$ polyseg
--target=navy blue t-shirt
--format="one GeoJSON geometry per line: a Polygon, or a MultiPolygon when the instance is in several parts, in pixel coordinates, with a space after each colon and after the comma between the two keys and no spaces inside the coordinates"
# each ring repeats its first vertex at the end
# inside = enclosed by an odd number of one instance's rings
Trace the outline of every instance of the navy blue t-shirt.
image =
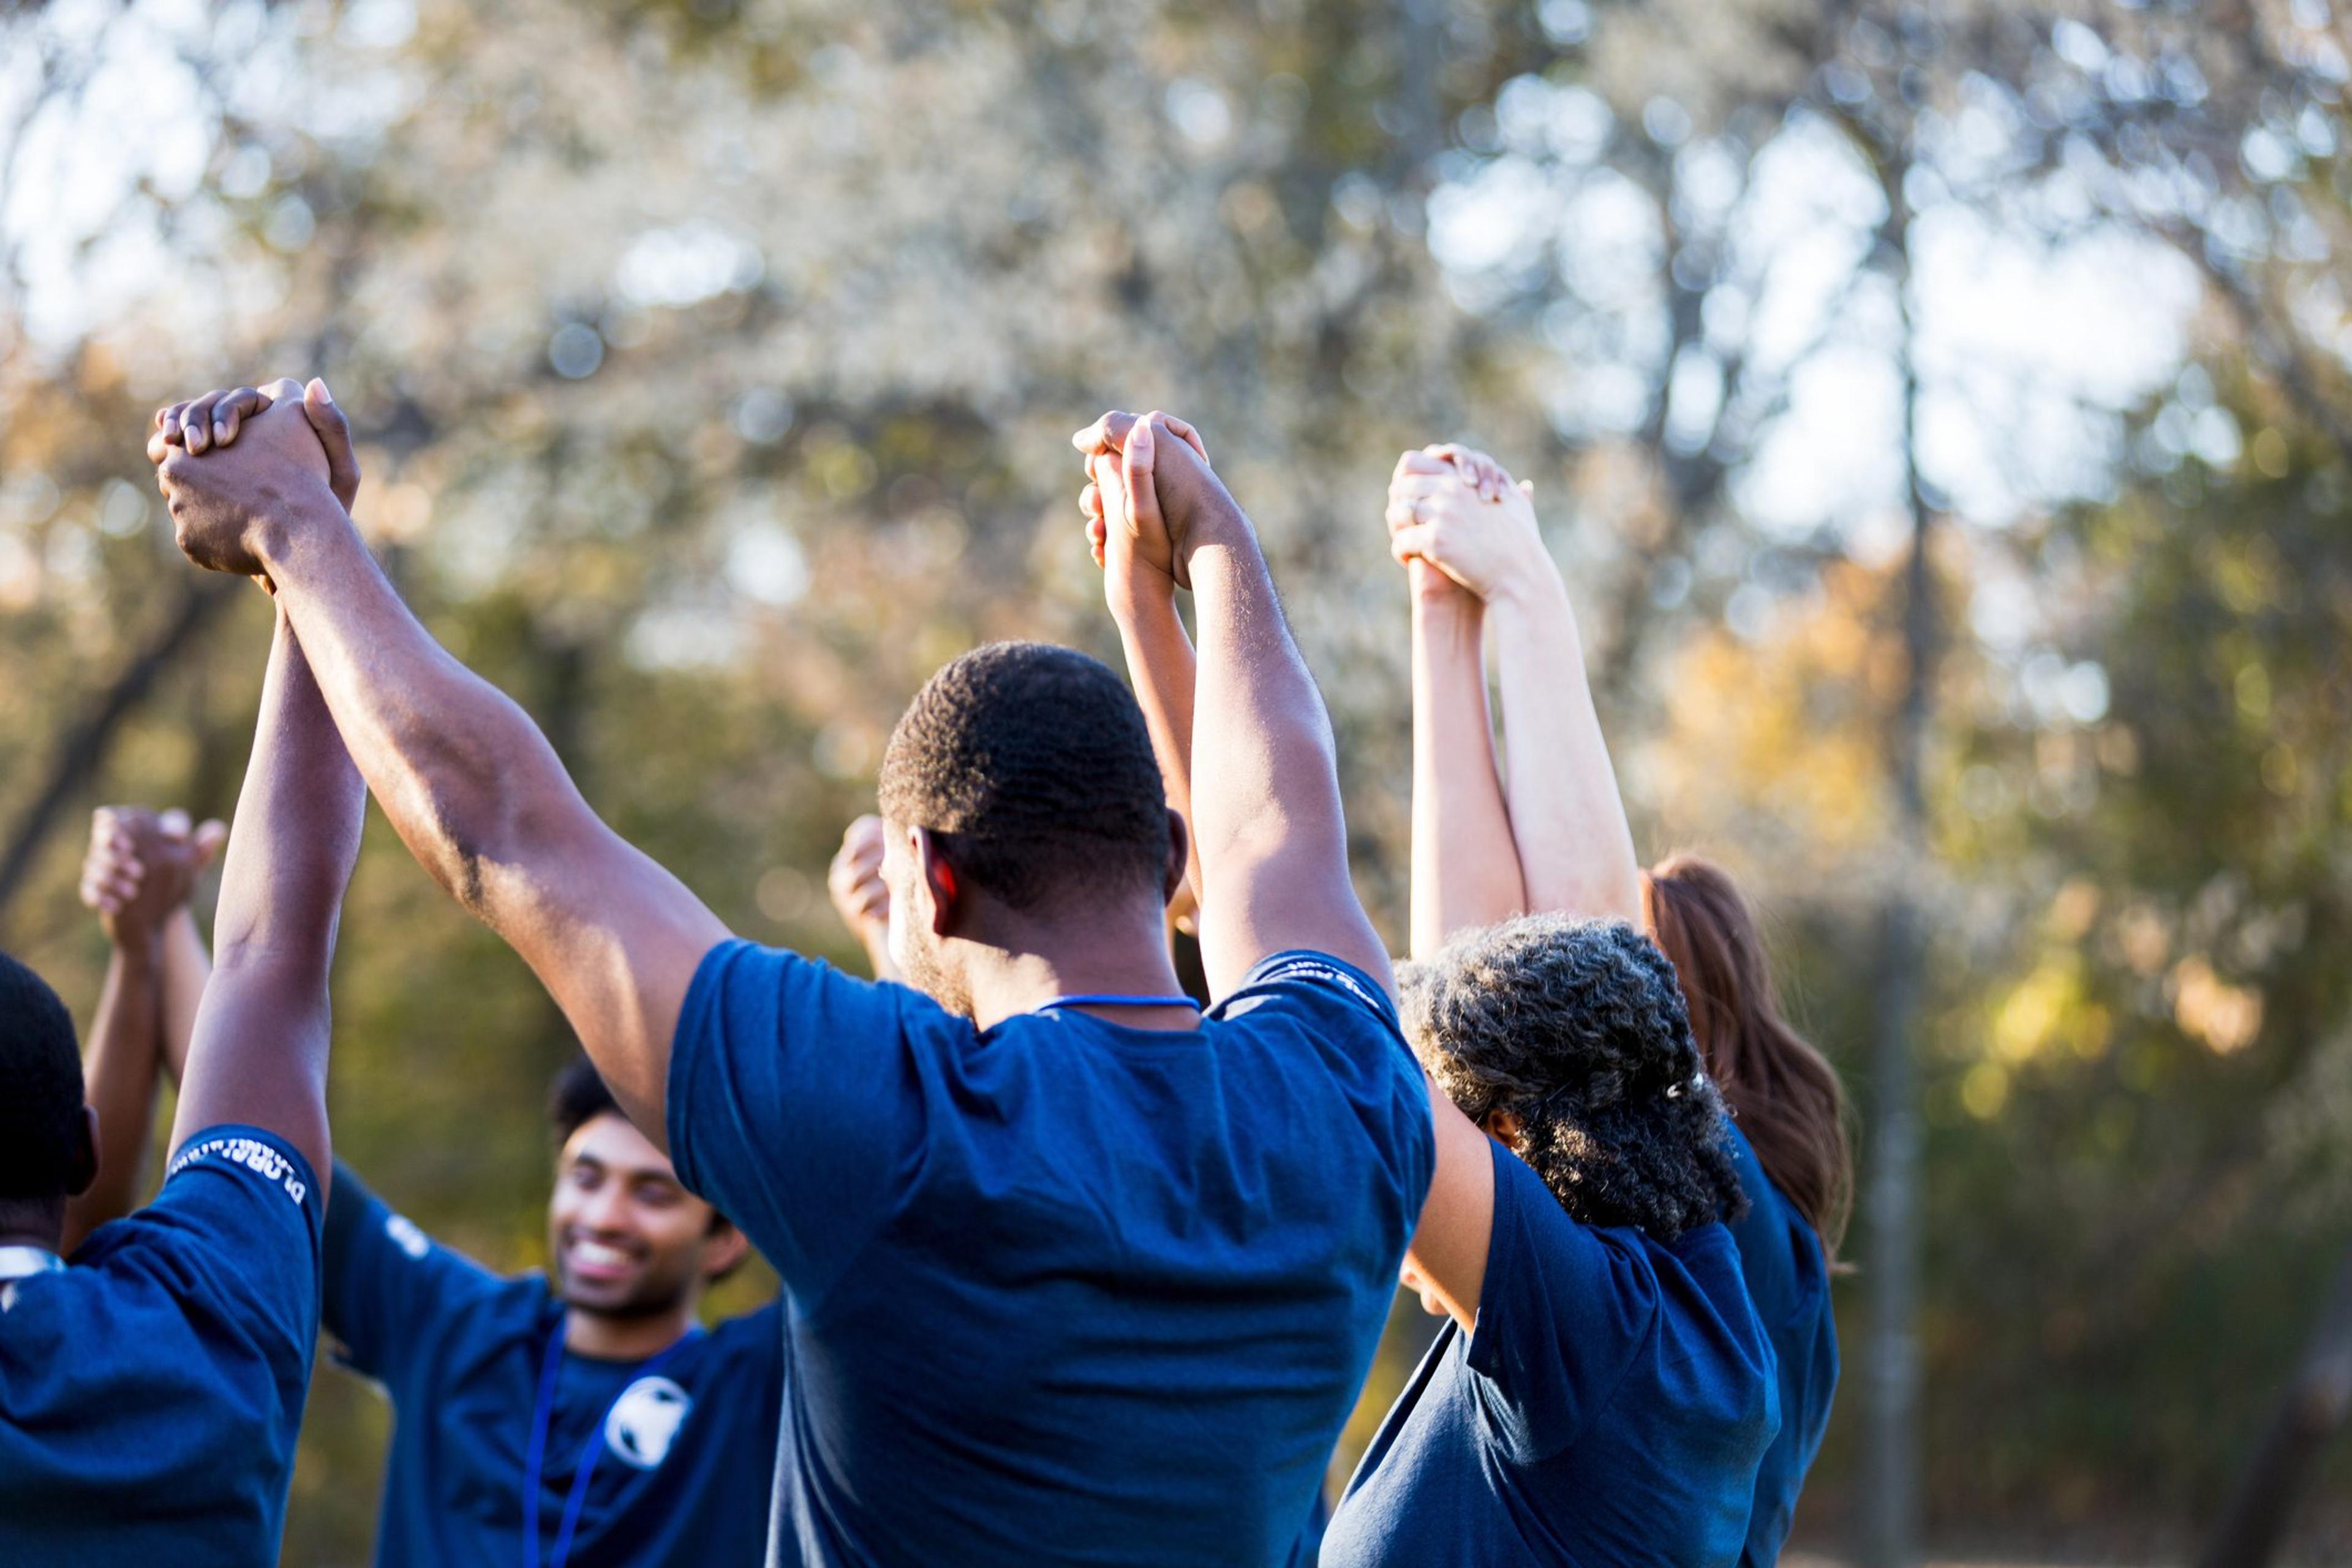
{"type": "Polygon", "coordinates": [[[1456,1568],[1528,1564],[1729,1566],[1744,1542],[1758,1466],[1779,1426],[1772,1352],[1739,1277],[1738,1254],[1724,1226],[1711,1223],[1663,1244],[1631,1227],[1586,1227],[1570,1217],[1538,1175],[1520,1158],[1494,1144],[1495,1215],[1475,1332],[1465,1337],[1450,1320],[1381,1426],[1335,1513],[1319,1558],[1325,1568],[1443,1563],[1456,1568]]]}
{"type": "Polygon", "coordinates": [[[677,1034],[668,1091],[670,1145],[680,1177],[740,1224],[785,1280],[792,1371],[777,1479],[777,1552],[818,1565],[1030,1565],[1042,1562],[1272,1568],[1300,1562],[1317,1485],[1374,1352],[1434,1158],[1425,1083],[1382,993],[1357,971],[1316,954],[1271,958],[1196,1031],[1147,1032],[1068,1010],[1018,1016],[982,1031],[908,988],[851,980],[824,964],[739,942],[714,949],[698,972],[677,1034]]]}
{"type": "MultiPolygon", "coordinates": [[[[396,1409],[377,1537],[379,1568],[514,1568],[523,1561],[524,1480],[542,1359],[565,1314],[541,1274],[502,1278],[429,1239],[339,1165],[327,1224],[324,1325],[342,1347],[341,1362],[385,1386],[396,1409]]],[[[690,1337],[656,1367],[562,1353],[543,1460],[539,1512],[542,1562],[550,1562],[577,1468],[593,1440],[599,1445],[566,1568],[630,1568],[762,1563],[784,1370],[780,1309],[774,1304],[690,1337]]]]}
{"type": "Polygon", "coordinates": [[[1750,1209],[1745,1217],[1729,1227],[1751,1300],[1777,1355],[1781,1426],[1759,1468],[1742,1563],[1748,1568],[1772,1568],[1787,1538],[1799,1493],[1825,1432],[1840,1367],[1826,1261],[1822,1241],[1811,1224],[1768,1178],[1751,1147],[1734,1123],[1727,1144],[1750,1209]]]}
{"type": "Polygon", "coordinates": [[[281,1137],[250,1127],[226,1124],[194,1134],[181,1146],[153,1204],[94,1231],[66,1268],[0,1287],[0,1563],[72,1563],[77,1568],[154,1568],[161,1564],[275,1563],[316,1341],[322,1200],[307,1161],[281,1137]]]}

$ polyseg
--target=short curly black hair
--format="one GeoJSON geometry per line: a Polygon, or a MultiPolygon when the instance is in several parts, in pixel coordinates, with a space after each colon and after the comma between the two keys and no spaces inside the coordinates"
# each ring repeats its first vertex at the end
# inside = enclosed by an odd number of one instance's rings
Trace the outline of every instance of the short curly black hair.
{"type": "Polygon", "coordinates": [[[1595,1226],[1632,1226],[1666,1241],[1710,1221],[1738,1219],[1747,1206],[1727,1149],[1724,1103],[1703,1068],[1675,971],[1659,949],[1628,924],[1538,914],[1458,935],[1428,963],[1407,966],[1400,975],[1407,1034],[1439,1085],[1473,1121],[1507,1110],[1520,1122],[1515,1149],[1540,1175],[1571,1217],[1595,1226]]]}
{"type": "Polygon", "coordinates": [[[1073,889],[1143,888],[1163,892],[1172,844],[1165,792],[1140,709],[1126,683],[1101,662],[1070,648],[1034,642],[999,642],[974,649],[940,668],[919,692],[891,734],[877,782],[880,810],[894,824],[929,829],[952,866],[976,884],[1014,909],[1030,910],[1073,889]]]}
{"type": "Polygon", "coordinates": [[[85,1088],[75,1028],[69,1014],[53,989],[27,966],[0,952],[0,1201],[53,1201],[68,1194],[84,1148],[82,1132],[85,1088]]]}
{"type": "Polygon", "coordinates": [[[567,1146],[572,1135],[590,1121],[602,1114],[625,1115],[592,1061],[584,1054],[576,1056],[560,1070],[551,1083],[548,1100],[548,1115],[558,1144],[567,1146]]]}

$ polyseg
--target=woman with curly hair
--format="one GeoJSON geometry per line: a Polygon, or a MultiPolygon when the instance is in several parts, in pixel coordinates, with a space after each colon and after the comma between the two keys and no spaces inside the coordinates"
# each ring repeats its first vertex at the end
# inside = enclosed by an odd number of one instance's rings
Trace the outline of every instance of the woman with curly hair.
{"type": "Polygon", "coordinates": [[[1673,963],[1698,1047],[1732,1117],[1726,1143],[1748,1211],[1730,1224],[1746,1284],[1776,1351],[1781,1429],[1759,1469],[1740,1562],[1759,1568],[1776,1562],[1827,1420],[1839,1369],[1827,1278],[1851,1205],[1851,1163],[1840,1082],[1827,1061],[1781,1018],[1757,926],[1730,876],[1707,860],[1685,854],[1642,872],[1587,683],[1578,631],[1563,583],[1539,537],[1528,491],[1484,455],[1448,446],[1404,454],[1391,484],[1391,551],[1412,574],[1415,698],[1414,938],[1416,948],[1446,931],[1528,909],[1626,921],[1647,930],[1673,963]],[[1493,620],[1509,759],[1507,782],[1496,779],[1486,708],[1482,635],[1493,620]]]}

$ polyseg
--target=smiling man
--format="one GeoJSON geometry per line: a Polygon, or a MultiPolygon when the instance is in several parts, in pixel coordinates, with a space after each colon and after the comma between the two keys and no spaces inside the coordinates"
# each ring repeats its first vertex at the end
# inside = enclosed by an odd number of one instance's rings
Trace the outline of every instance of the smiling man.
{"type": "MultiPolygon", "coordinates": [[[[683,1188],[669,1160],[624,1117],[590,1062],[576,1058],[552,1082],[548,1109],[558,1152],[548,1215],[549,1272],[501,1277],[430,1239],[338,1163],[324,1222],[322,1321],[347,1367],[382,1384],[396,1407],[377,1538],[381,1568],[524,1562],[550,1568],[636,1568],[762,1562],[783,1378],[783,1334],[775,1304],[704,1330],[698,1317],[704,1289],[744,1261],[750,1245],[726,1217],[683,1188]]],[[[92,1098],[123,1100],[142,1125],[157,1067],[176,1082],[189,1046],[186,1020],[164,999],[203,991],[210,965],[187,906],[194,873],[173,860],[154,814],[117,807],[100,815],[85,868],[85,888],[118,942],[156,952],[151,968],[115,988],[144,981],[154,995],[117,997],[92,1032],[124,1024],[89,1062],[92,1098]],[[145,942],[148,930],[171,928],[177,940],[145,942]]],[[[117,1155],[135,1167],[142,1152],[132,1140],[117,1155]]]]}
{"type": "Polygon", "coordinates": [[[341,1347],[341,1363],[383,1384],[397,1410],[377,1543],[380,1566],[517,1562],[554,1567],[761,1563],[783,1378],[781,1328],[774,1304],[704,1331],[697,1317],[703,1290],[743,1261],[749,1246],[735,1226],[680,1184],[669,1160],[629,1123],[584,1059],[558,1076],[549,1107],[560,1149],[548,1218],[551,1273],[500,1277],[430,1239],[340,1167],[326,1224],[323,1324],[341,1347]]]}

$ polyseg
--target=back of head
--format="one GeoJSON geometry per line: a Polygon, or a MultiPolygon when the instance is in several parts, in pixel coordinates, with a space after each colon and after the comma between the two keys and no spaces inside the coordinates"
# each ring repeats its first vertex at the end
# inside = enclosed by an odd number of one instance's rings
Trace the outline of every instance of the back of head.
{"type": "Polygon", "coordinates": [[[930,829],[957,871],[1015,910],[1034,911],[1074,890],[1163,895],[1171,844],[1165,793],[1140,709],[1124,681],[1100,662],[1068,647],[1007,641],[981,647],[941,668],[918,693],[891,735],[877,784],[881,814],[895,824],[930,829]]]}
{"type": "Polygon", "coordinates": [[[1591,1226],[1635,1226],[1662,1240],[1743,1210],[1740,1188],[1723,1142],[1721,1101],[1706,1078],[1671,967],[1654,945],[1627,924],[1541,915],[1517,918],[1457,936],[1433,959],[1402,973],[1406,1030],[1433,1076],[1464,1113],[1483,1124],[1494,1111],[1508,1112],[1519,1123],[1515,1150],[1538,1172],[1571,1217],[1591,1226]]]}
{"type": "Polygon", "coordinates": [[[1660,863],[1644,879],[1650,928],[1676,971],[1696,1037],[1706,1063],[1767,1174],[1819,1231],[1826,1252],[1834,1258],[1852,1208],[1852,1158],[1846,1137],[1843,1097],[1835,1070],[1781,1017],[1769,963],[1757,926],[1736,885],[1723,868],[1699,857],[1680,854],[1660,863]]]}
{"type": "Polygon", "coordinates": [[[0,954],[0,1202],[52,1201],[67,1196],[79,1182],[86,1151],[83,1134],[84,1084],[73,1021],[55,992],[31,970],[6,954],[0,954]]]}

